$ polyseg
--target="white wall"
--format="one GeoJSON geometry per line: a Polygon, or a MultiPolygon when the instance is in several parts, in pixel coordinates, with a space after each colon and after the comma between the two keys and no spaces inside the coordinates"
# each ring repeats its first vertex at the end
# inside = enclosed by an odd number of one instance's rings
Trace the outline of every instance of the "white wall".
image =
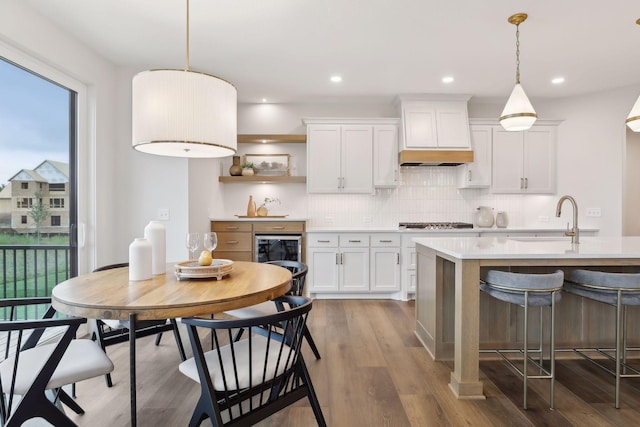
{"type": "Polygon", "coordinates": [[[640,134],[627,129],[626,134],[624,179],[623,194],[623,235],[640,236],[640,222],[639,218],[640,210],[640,134]]]}

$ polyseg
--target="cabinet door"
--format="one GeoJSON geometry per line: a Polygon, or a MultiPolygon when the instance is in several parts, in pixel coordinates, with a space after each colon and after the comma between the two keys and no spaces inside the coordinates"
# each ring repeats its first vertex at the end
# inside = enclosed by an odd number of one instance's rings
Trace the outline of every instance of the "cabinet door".
{"type": "Polygon", "coordinates": [[[399,167],[398,160],[398,150],[397,127],[393,125],[381,125],[373,127],[373,161],[374,187],[394,187],[398,186],[398,171],[399,167]]]}
{"type": "Polygon", "coordinates": [[[340,290],[346,292],[361,292],[369,290],[369,249],[368,248],[340,248],[341,265],[340,272],[340,290]]]}
{"type": "Polygon", "coordinates": [[[436,106],[436,118],[437,144],[438,148],[470,148],[470,142],[468,118],[466,102],[451,102],[447,103],[438,103],[436,106]]]}
{"type": "Polygon", "coordinates": [[[408,105],[403,108],[404,143],[404,147],[409,149],[414,148],[433,148],[437,147],[436,116],[436,112],[434,106],[425,104],[408,105]]]}
{"type": "Polygon", "coordinates": [[[307,280],[307,286],[311,292],[336,292],[339,290],[338,259],[338,253],[337,248],[309,248],[307,254],[309,269],[307,280]]]}
{"type": "Polygon", "coordinates": [[[373,133],[372,126],[360,125],[342,125],[341,162],[342,193],[373,193],[373,133]]]}
{"type": "Polygon", "coordinates": [[[458,188],[476,188],[489,187],[491,184],[492,144],[492,126],[473,126],[470,128],[471,144],[474,154],[474,162],[458,166],[458,188]]]}
{"type": "Polygon", "coordinates": [[[307,188],[309,193],[335,193],[340,192],[340,160],[341,130],[340,126],[330,125],[309,125],[308,130],[307,153],[307,188]]]}
{"type": "Polygon", "coordinates": [[[534,127],[524,133],[524,155],[523,174],[525,178],[525,192],[529,193],[546,194],[554,194],[556,189],[556,172],[555,161],[556,157],[555,148],[555,128],[548,126],[534,127]]]}
{"type": "Polygon", "coordinates": [[[399,247],[375,247],[370,249],[371,261],[370,273],[371,279],[371,291],[396,291],[400,289],[400,264],[399,247]]]}
{"type": "Polygon", "coordinates": [[[493,131],[492,152],[492,193],[522,193],[524,186],[523,163],[523,133],[506,131],[502,129],[495,128],[493,131]]]}

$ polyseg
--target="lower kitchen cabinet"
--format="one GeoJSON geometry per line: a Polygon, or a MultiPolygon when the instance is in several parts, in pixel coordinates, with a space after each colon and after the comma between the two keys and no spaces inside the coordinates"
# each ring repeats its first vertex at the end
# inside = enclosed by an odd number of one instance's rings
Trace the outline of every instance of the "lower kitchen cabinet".
{"type": "Polygon", "coordinates": [[[377,292],[392,291],[400,291],[400,236],[391,234],[372,234],[370,238],[371,242],[370,255],[370,290],[377,292]]]}

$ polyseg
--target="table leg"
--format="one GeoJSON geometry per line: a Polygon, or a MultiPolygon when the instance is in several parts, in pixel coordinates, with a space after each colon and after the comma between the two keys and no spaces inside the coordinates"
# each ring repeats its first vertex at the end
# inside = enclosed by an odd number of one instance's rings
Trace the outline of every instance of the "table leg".
{"type": "Polygon", "coordinates": [[[479,306],[480,292],[479,288],[480,268],[478,261],[474,260],[456,260],[455,265],[455,310],[454,333],[455,340],[454,351],[454,370],[451,374],[449,386],[457,397],[463,399],[484,399],[483,385],[479,378],[479,306]]]}
{"type": "Polygon", "coordinates": [[[130,356],[130,394],[131,416],[131,427],[136,427],[137,423],[136,384],[136,329],[135,320],[136,316],[135,313],[129,313],[129,334],[130,356]]]}

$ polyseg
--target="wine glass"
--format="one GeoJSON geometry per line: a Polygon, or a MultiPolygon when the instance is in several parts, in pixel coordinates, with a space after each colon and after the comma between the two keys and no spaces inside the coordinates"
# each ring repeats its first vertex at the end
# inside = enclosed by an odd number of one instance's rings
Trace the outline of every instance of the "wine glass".
{"type": "Polygon", "coordinates": [[[218,243],[217,238],[217,234],[214,232],[205,232],[203,235],[203,247],[211,253],[212,253],[212,251],[216,249],[218,243]]]}
{"type": "Polygon", "coordinates": [[[199,234],[197,233],[187,233],[185,243],[187,248],[190,252],[190,260],[196,259],[195,258],[195,251],[199,246],[199,234]]]}

